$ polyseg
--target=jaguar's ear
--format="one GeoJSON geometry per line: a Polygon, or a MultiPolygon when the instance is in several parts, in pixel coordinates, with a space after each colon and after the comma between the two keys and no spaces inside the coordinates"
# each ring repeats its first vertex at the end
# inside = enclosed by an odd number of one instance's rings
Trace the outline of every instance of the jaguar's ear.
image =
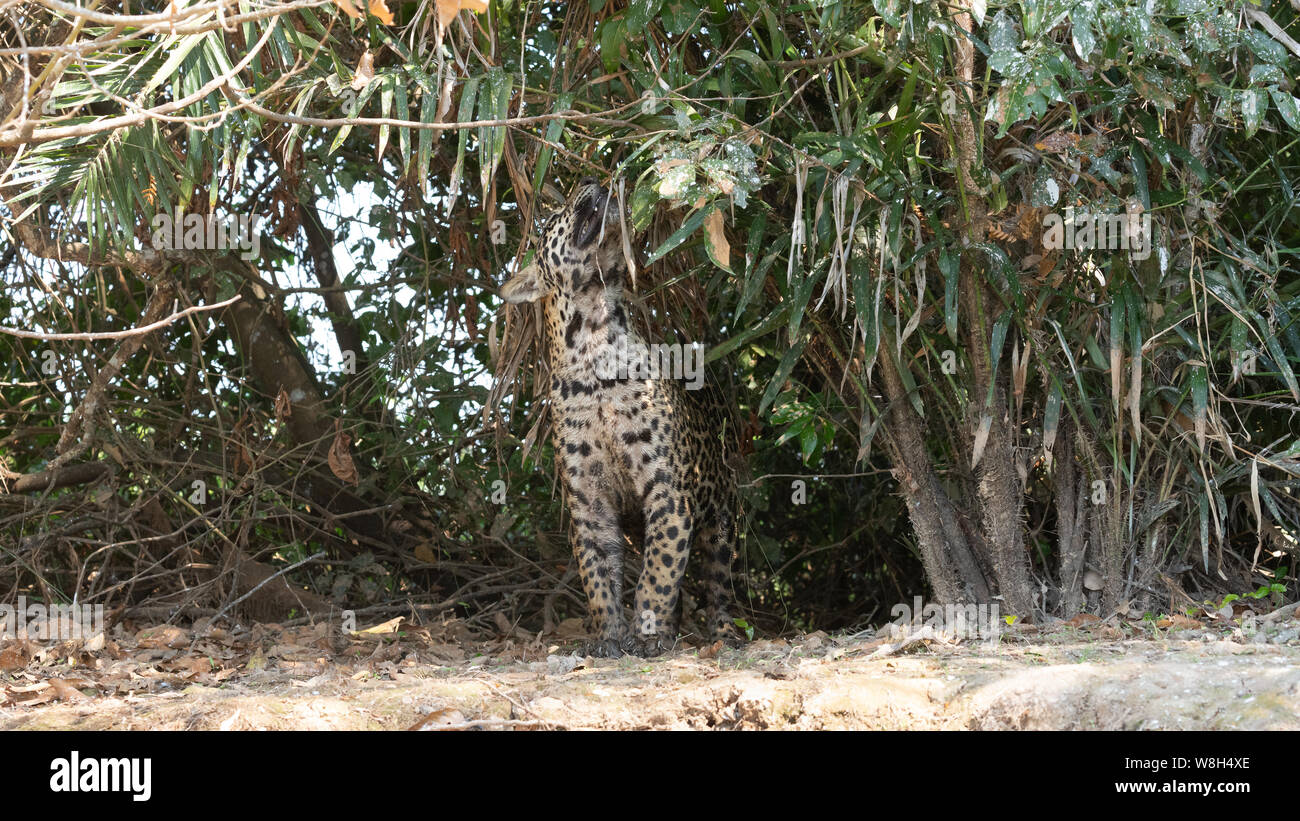
{"type": "Polygon", "coordinates": [[[535,301],[545,294],[541,280],[540,268],[534,263],[526,266],[507,281],[501,288],[501,296],[507,303],[525,303],[535,301]]]}

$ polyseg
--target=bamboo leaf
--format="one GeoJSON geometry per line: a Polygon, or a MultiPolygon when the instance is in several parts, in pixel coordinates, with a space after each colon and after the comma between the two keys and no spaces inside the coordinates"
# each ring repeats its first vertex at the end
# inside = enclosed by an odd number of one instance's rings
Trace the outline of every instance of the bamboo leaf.
{"type": "Polygon", "coordinates": [[[647,267],[657,261],[665,255],[673,250],[697,230],[711,211],[716,209],[717,204],[698,209],[687,217],[681,226],[660,245],[647,259],[645,263],[647,267]]]}
{"type": "Polygon", "coordinates": [[[944,279],[944,310],[945,328],[950,339],[954,340],[958,339],[958,308],[960,260],[959,253],[955,252],[948,243],[941,239],[938,264],[944,279]]]}
{"type": "Polygon", "coordinates": [[[1281,347],[1275,335],[1271,334],[1264,337],[1264,342],[1274,363],[1295,400],[1300,403],[1300,386],[1297,382],[1296,376],[1281,347]]]}
{"type": "Polygon", "coordinates": [[[774,263],[784,238],[777,239],[776,248],[760,261],[760,254],[767,224],[767,215],[765,211],[760,210],[751,224],[746,254],[745,282],[735,311],[733,319],[739,321],[749,303],[761,287],[767,271],[774,263]]]}
{"type": "Polygon", "coordinates": [[[1203,568],[1204,572],[1208,572],[1209,546],[1209,503],[1207,495],[1201,495],[1198,499],[1198,508],[1200,539],[1203,568]]]}
{"type": "Polygon", "coordinates": [[[1203,452],[1205,448],[1206,426],[1208,399],[1208,389],[1207,368],[1202,365],[1196,365],[1191,367],[1190,376],[1191,391],[1193,406],[1193,416],[1198,446],[1203,452]]]}
{"type": "Polygon", "coordinates": [[[806,336],[797,341],[793,346],[786,351],[778,365],[772,379],[769,383],[762,397],[758,411],[759,416],[763,415],[779,393],[799,359],[808,341],[806,336]]]}
{"type": "MultiPolygon", "coordinates": [[[[398,79],[397,75],[390,74],[383,77],[380,97],[381,109],[381,118],[391,118],[395,94],[395,88],[398,79]]],[[[385,149],[389,140],[390,126],[386,125],[381,125],[379,130],[378,141],[376,149],[376,161],[382,163],[385,149]]]]}
{"type": "MultiPolygon", "coordinates": [[[[479,118],[483,120],[506,119],[509,115],[513,79],[499,66],[492,66],[486,74],[486,87],[479,101],[479,118]]],[[[504,125],[479,128],[480,170],[481,191],[487,194],[503,153],[507,129],[504,125]]]]}
{"type": "MultiPolygon", "coordinates": [[[[457,155],[453,169],[449,186],[448,211],[452,208],[461,190],[464,164],[464,158],[469,135],[469,129],[459,129],[457,155]]],[[[462,86],[460,104],[458,112],[458,119],[461,123],[472,121],[475,102],[481,77],[473,77],[466,80],[462,86]]]]}
{"type": "Polygon", "coordinates": [[[1252,563],[1252,571],[1258,559],[1262,548],[1262,541],[1264,528],[1260,500],[1259,461],[1257,457],[1251,459],[1250,489],[1252,509],[1256,520],[1257,544],[1252,563]]]}
{"type": "Polygon", "coordinates": [[[1123,364],[1123,348],[1125,305],[1122,291],[1118,291],[1113,294],[1110,312],[1110,326],[1109,373],[1113,413],[1117,422],[1122,422],[1120,412],[1120,404],[1122,392],[1123,364]]]}
{"type": "Polygon", "coordinates": [[[1043,430],[1043,440],[1044,450],[1050,464],[1054,444],[1058,432],[1062,401],[1062,389],[1054,377],[1051,381],[1050,389],[1045,404],[1043,430]]]}
{"type": "MultiPolygon", "coordinates": [[[[398,128],[398,148],[401,159],[401,166],[403,174],[408,173],[413,159],[410,142],[410,136],[411,128],[398,128]]],[[[401,118],[409,120],[410,114],[407,84],[399,80],[394,83],[395,106],[401,118]]]]}
{"type": "MultiPolygon", "coordinates": [[[[554,150],[553,146],[557,145],[565,129],[566,119],[557,119],[549,122],[547,126],[545,137],[546,142],[541,148],[532,181],[533,191],[541,191],[547,175],[554,150]]],[[[565,111],[571,108],[574,97],[573,92],[564,92],[558,96],[552,113],[565,111]]]]}
{"type": "Polygon", "coordinates": [[[805,277],[797,282],[789,310],[789,336],[792,340],[798,336],[807,306],[817,284],[829,269],[830,258],[826,257],[821,260],[807,273],[805,277]]]}

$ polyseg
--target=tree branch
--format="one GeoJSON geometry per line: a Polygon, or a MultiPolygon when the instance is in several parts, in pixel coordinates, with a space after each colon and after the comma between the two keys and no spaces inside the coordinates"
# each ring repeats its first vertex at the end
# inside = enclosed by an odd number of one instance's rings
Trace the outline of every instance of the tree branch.
{"type": "Polygon", "coordinates": [[[194,313],[218,310],[239,301],[242,297],[237,294],[229,299],[218,303],[192,306],[157,321],[131,329],[120,331],[69,333],[50,333],[19,330],[0,326],[0,333],[22,338],[50,341],[90,341],[110,339],[124,339],[144,335],[154,330],[171,324],[178,320],[194,313]]]}

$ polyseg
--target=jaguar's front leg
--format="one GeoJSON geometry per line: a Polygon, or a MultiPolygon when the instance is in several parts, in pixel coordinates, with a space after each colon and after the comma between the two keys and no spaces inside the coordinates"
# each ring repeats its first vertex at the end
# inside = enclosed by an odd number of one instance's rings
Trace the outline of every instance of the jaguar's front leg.
{"type": "Polygon", "coordinates": [[[682,581],[688,558],[693,521],[690,506],[681,491],[666,482],[663,488],[650,492],[646,507],[646,527],[644,565],[636,588],[631,632],[624,646],[629,653],[648,658],[673,648],[677,635],[677,609],[682,581]]]}
{"type": "Polygon", "coordinates": [[[583,649],[584,654],[600,657],[616,657],[622,654],[622,645],[627,633],[622,608],[622,583],[624,539],[612,506],[593,484],[580,475],[570,481],[567,493],[572,520],[571,544],[588,604],[588,610],[595,635],[583,649]]]}

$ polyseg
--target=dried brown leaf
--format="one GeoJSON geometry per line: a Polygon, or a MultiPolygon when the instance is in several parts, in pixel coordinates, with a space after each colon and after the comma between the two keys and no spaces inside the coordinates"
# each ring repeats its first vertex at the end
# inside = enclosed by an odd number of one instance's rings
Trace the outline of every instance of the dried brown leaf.
{"type": "Polygon", "coordinates": [[[437,555],[431,547],[432,542],[423,542],[415,547],[414,554],[417,559],[423,562],[432,564],[437,562],[437,555]]]}
{"type": "Polygon", "coordinates": [[[382,623],[363,630],[354,631],[353,635],[383,635],[395,633],[399,630],[405,618],[400,616],[382,623]]]}
{"type": "Polygon", "coordinates": [[[467,9],[475,13],[482,13],[487,11],[488,3],[483,0],[437,0],[438,19],[440,28],[446,29],[462,9],[467,9]]]}
{"type": "Polygon", "coordinates": [[[1084,612],[1086,613],[1080,613],[1065,623],[1068,625],[1077,628],[1096,623],[1102,621],[1099,617],[1093,614],[1084,612]]]}
{"type": "Polygon", "coordinates": [[[704,223],[709,252],[714,261],[721,267],[730,269],[730,246],[724,231],[724,218],[722,210],[714,210],[705,218],[704,223]]]}
{"type": "Polygon", "coordinates": [[[274,404],[274,411],[277,422],[281,422],[292,415],[292,403],[286,390],[282,388],[276,398],[274,404]]]}
{"type": "Polygon", "coordinates": [[[56,699],[62,701],[77,701],[84,700],[88,697],[76,687],[78,686],[93,687],[91,683],[84,679],[67,680],[59,678],[50,678],[49,683],[56,699]]]}
{"type": "Polygon", "coordinates": [[[334,475],[340,480],[354,485],[359,484],[359,475],[348,449],[351,439],[351,435],[341,430],[341,420],[336,420],[336,434],[327,455],[327,462],[334,475]]]}
{"type": "Polygon", "coordinates": [[[7,648],[0,652],[0,672],[9,672],[24,668],[27,663],[27,655],[22,650],[21,646],[16,645],[7,648]]]}
{"type": "Polygon", "coordinates": [[[429,713],[408,729],[412,731],[423,730],[436,730],[444,727],[465,724],[467,719],[460,711],[453,708],[446,708],[429,713]]]}
{"type": "Polygon", "coordinates": [[[354,91],[360,91],[366,87],[374,78],[374,57],[371,52],[367,51],[361,55],[351,81],[350,86],[354,91]]]}
{"type": "Polygon", "coordinates": [[[369,0],[369,13],[377,18],[386,25],[394,25],[394,19],[392,12],[387,7],[385,0],[369,0]]]}
{"type": "Polygon", "coordinates": [[[494,623],[498,631],[504,635],[511,635],[513,632],[513,626],[508,618],[501,612],[499,611],[494,614],[494,623]]]}
{"type": "Polygon", "coordinates": [[[191,641],[189,633],[181,628],[170,625],[164,625],[157,627],[144,628],[135,635],[139,649],[179,648],[188,646],[191,641]]]}

